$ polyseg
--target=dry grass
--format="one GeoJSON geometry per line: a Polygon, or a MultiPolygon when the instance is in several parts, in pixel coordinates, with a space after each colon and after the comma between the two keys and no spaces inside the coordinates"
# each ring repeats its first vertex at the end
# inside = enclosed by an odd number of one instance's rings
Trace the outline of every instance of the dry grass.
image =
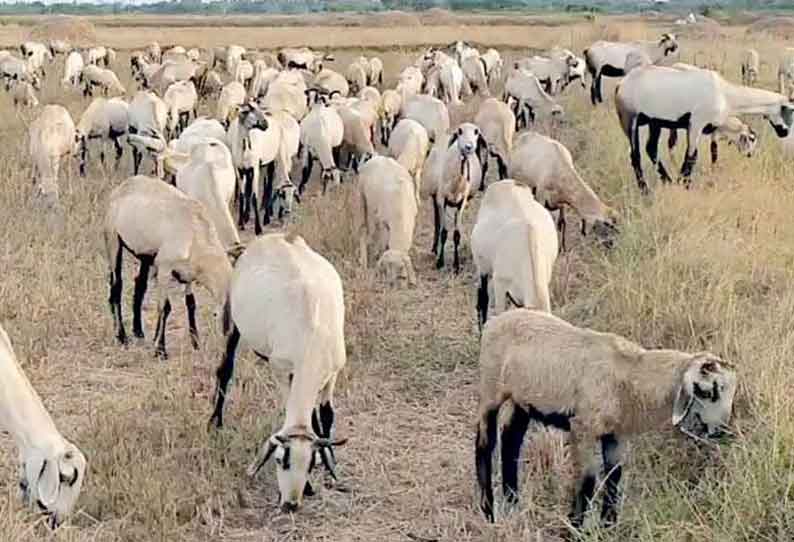
{"type": "MultiPolygon", "coordinates": [[[[253,482],[242,475],[254,449],[280,420],[277,395],[267,369],[243,349],[223,432],[206,432],[221,338],[209,330],[210,315],[203,311],[198,322],[205,338],[201,351],[192,352],[184,330],[185,313],[178,305],[171,320],[170,362],[155,361],[149,341],[122,350],[113,341],[104,265],[99,249],[99,225],[108,192],[131,170],[127,155],[119,173],[94,164],[85,180],[70,165],[61,184],[65,214],[61,222],[42,216],[31,202],[30,167],[25,146],[29,114],[15,115],[5,94],[0,99],[5,122],[0,127],[0,231],[6,232],[0,245],[0,317],[27,372],[63,432],[87,453],[90,471],[76,516],[53,536],[15,500],[16,456],[7,438],[0,447],[0,542],[45,538],[67,542],[214,540],[244,541],[309,540],[557,541],[567,508],[571,465],[559,433],[537,432],[525,444],[521,507],[495,525],[486,525],[474,506],[473,435],[478,353],[470,257],[460,277],[435,271],[429,251],[431,214],[423,205],[413,256],[420,280],[417,288],[389,289],[356,268],[350,183],[325,198],[308,198],[294,228],[337,266],[346,284],[348,364],[338,388],[338,433],[352,439],[339,455],[341,484],[348,492],[324,489],[293,517],[277,512],[277,487],[270,469],[253,482]]],[[[572,89],[563,99],[571,122],[554,133],[570,148],[583,175],[624,217],[620,244],[607,255],[577,236],[557,266],[553,295],[554,311],[575,323],[621,333],[647,346],[713,350],[738,364],[741,382],[736,421],[739,437],[729,446],[707,451],[669,432],[636,439],[625,474],[626,499],[620,526],[610,533],[592,529],[588,541],[789,541],[794,528],[793,408],[794,297],[789,286],[794,278],[794,186],[790,167],[779,154],[778,143],[762,123],[763,149],[754,160],[741,159],[727,146],[716,169],[702,162],[695,189],[659,188],[650,200],[639,196],[628,162],[628,149],[610,106],[592,110],[582,89],[572,89]]],[[[382,55],[391,77],[415,55],[394,43],[445,42],[464,35],[459,27],[418,28],[340,30],[322,34],[286,28],[274,33],[239,28],[234,41],[271,49],[287,36],[288,42],[360,47],[337,56],[342,67],[363,47],[391,45],[391,52],[382,55]]],[[[480,42],[539,48],[562,42],[578,50],[608,33],[633,38],[653,37],[663,28],[621,23],[606,30],[601,23],[527,29],[468,27],[465,36],[480,42]]],[[[229,41],[229,33],[201,32],[191,28],[111,29],[97,26],[98,41],[122,48],[139,46],[155,35],[163,42],[210,45],[229,41]]],[[[735,36],[719,43],[729,77],[737,78],[744,29],[734,29],[735,36]]],[[[56,88],[57,73],[47,81],[42,101],[63,103],[77,116],[87,102],[56,88]]],[[[752,45],[770,60],[780,44],[755,39],[752,45]]],[[[715,44],[685,40],[683,58],[715,44]]],[[[154,329],[153,303],[146,301],[147,333],[154,329]]],[[[132,268],[126,270],[125,303],[129,302],[132,268]]],[[[475,107],[454,113],[457,120],[470,119],[475,107]]],[[[9,44],[16,30],[5,27],[0,38],[9,44]]],[[[763,71],[761,84],[772,88],[774,75],[763,71]]],[[[128,83],[124,55],[117,66],[128,83]]],[[[467,217],[467,229],[476,213],[477,199],[467,217]]]]}

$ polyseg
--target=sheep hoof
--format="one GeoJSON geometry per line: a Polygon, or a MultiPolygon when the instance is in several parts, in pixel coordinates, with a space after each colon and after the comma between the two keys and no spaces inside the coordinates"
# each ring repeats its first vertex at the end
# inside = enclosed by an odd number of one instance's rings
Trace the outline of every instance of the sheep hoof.
{"type": "Polygon", "coordinates": [[[159,347],[155,350],[155,358],[159,359],[163,361],[167,361],[168,360],[168,356],[167,352],[163,349],[159,347]]]}

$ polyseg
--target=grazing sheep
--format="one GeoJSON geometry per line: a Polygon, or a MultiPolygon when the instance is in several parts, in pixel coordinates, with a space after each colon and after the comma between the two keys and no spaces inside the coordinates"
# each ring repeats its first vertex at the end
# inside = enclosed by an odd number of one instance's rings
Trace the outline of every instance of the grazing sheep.
{"type": "Polygon", "coordinates": [[[246,51],[244,47],[236,45],[229,45],[226,49],[225,65],[228,73],[232,76],[235,77],[237,73],[237,66],[242,61],[246,51]]]}
{"type": "Polygon", "coordinates": [[[530,72],[516,67],[505,82],[504,95],[505,101],[513,104],[513,111],[516,118],[516,129],[527,128],[535,119],[538,112],[551,118],[560,117],[564,114],[563,108],[552,99],[543,89],[538,78],[530,72]]]}
{"type": "Polygon", "coordinates": [[[168,121],[167,125],[168,137],[178,137],[180,132],[186,128],[190,120],[192,114],[193,118],[197,118],[198,96],[195,85],[192,81],[180,81],[170,85],[163,96],[163,100],[168,108],[168,121]]]}
{"type": "Polygon", "coordinates": [[[42,199],[45,205],[52,207],[57,205],[59,201],[58,179],[61,161],[72,154],[75,149],[75,125],[69,113],[64,107],[57,105],[45,105],[38,117],[30,124],[29,148],[33,166],[33,182],[37,187],[38,197],[42,199]]]}
{"type": "Polygon", "coordinates": [[[307,115],[309,108],[307,101],[306,90],[295,85],[274,80],[268,87],[266,95],[260,102],[261,107],[273,111],[285,111],[289,113],[299,122],[307,115]]]}
{"type": "Polygon", "coordinates": [[[313,73],[317,73],[322,70],[322,61],[333,61],[334,57],[329,54],[322,55],[305,47],[302,48],[285,48],[279,51],[277,55],[277,59],[282,66],[287,69],[302,69],[307,70],[313,73]]]}
{"type": "Polygon", "coordinates": [[[166,103],[151,91],[138,91],[129,105],[128,113],[129,121],[129,131],[128,142],[131,147],[133,159],[133,171],[136,176],[139,172],[140,165],[145,154],[149,155],[153,162],[155,174],[159,175],[156,154],[165,148],[165,134],[168,112],[166,103]]]}
{"type": "Polygon", "coordinates": [[[509,177],[531,188],[537,200],[545,205],[550,211],[559,211],[558,227],[560,231],[560,243],[562,250],[566,250],[565,236],[566,226],[564,207],[569,205],[582,219],[582,233],[586,233],[588,227],[609,246],[616,231],[617,215],[612,209],[605,205],[581,177],[575,167],[570,153],[566,147],[557,141],[538,133],[527,132],[520,135],[516,141],[509,159],[509,177]]]}
{"type": "Polygon", "coordinates": [[[196,144],[191,148],[188,161],[176,174],[176,187],[189,196],[203,204],[212,219],[219,238],[224,247],[228,250],[240,243],[240,239],[229,209],[230,204],[236,188],[236,175],[230,151],[222,141],[206,138],[201,142],[196,144]]]}
{"type": "Polygon", "coordinates": [[[431,96],[425,95],[416,95],[404,102],[401,113],[402,118],[409,118],[418,122],[424,126],[427,131],[430,141],[434,142],[449,132],[450,126],[450,116],[446,105],[440,100],[431,96]]]}
{"type": "Polygon", "coordinates": [[[471,249],[479,280],[477,299],[477,309],[480,332],[487,321],[489,305],[493,299],[495,316],[507,310],[509,302],[517,306],[551,312],[549,287],[559,248],[554,220],[546,209],[536,201],[528,187],[517,184],[512,179],[492,183],[485,192],[471,236],[471,249]]]}
{"type": "Polygon", "coordinates": [[[368,252],[374,252],[379,258],[377,265],[378,272],[384,276],[391,285],[403,278],[413,285],[417,282],[409,254],[412,245],[417,213],[417,197],[415,185],[408,170],[392,158],[377,155],[365,163],[360,170],[358,180],[361,210],[360,245],[360,266],[366,270],[368,263],[368,252]]]}
{"type": "Polygon", "coordinates": [[[219,96],[224,86],[223,82],[219,73],[211,69],[207,74],[203,85],[199,90],[201,96],[205,98],[219,96]]]}
{"type": "Polygon", "coordinates": [[[760,60],[758,52],[754,49],[749,49],[744,52],[742,60],[741,67],[742,84],[746,86],[753,86],[756,84],[760,71],[760,60]]]}
{"type": "MultiPolygon", "coordinates": [[[[516,122],[515,116],[508,106],[492,97],[482,102],[474,122],[481,130],[484,138],[488,145],[488,154],[497,160],[498,176],[500,180],[507,178],[507,166],[512,148],[516,122]]],[[[488,158],[487,156],[482,159],[483,190],[488,167],[488,158]]]]}
{"type": "Polygon", "coordinates": [[[85,476],[87,463],[84,454],[72,443],[64,438],[58,430],[52,418],[25,374],[5,330],[0,325],[0,431],[10,434],[18,449],[22,477],[19,483],[24,501],[30,505],[37,504],[40,510],[49,516],[49,523],[52,528],[57,527],[72,511],[78,499],[85,476]]]}
{"type": "Polygon", "coordinates": [[[585,50],[584,54],[588,70],[592,78],[591,91],[591,100],[593,105],[603,101],[601,82],[602,77],[621,77],[625,75],[626,61],[627,55],[633,51],[639,51],[648,55],[654,65],[665,57],[677,51],[678,45],[675,34],[664,33],[657,42],[651,41],[638,41],[626,43],[616,42],[598,41],[585,50]]]}
{"type": "Polygon", "coordinates": [[[41,83],[37,75],[30,70],[26,62],[9,54],[4,56],[0,57],[0,76],[4,81],[7,92],[14,82],[30,82],[36,89],[41,89],[41,83]]]}
{"type": "Polygon", "coordinates": [[[649,191],[642,172],[639,130],[641,126],[649,125],[649,138],[645,149],[664,181],[672,180],[658,156],[658,141],[662,129],[687,129],[687,149],[680,175],[688,186],[697,158],[699,142],[704,132],[710,132],[725,123],[729,117],[743,114],[764,116],[773,127],[780,138],[787,136],[794,122],[794,106],[786,96],[764,90],[732,84],[713,71],[698,69],[681,69],[652,66],[647,66],[630,72],[616,90],[616,107],[623,130],[630,143],[632,164],[639,187],[644,192],[649,191]],[[658,100],[657,96],[666,96],[666,100],[658,100]]]}
{"type": "Polygon", "coordinates": [[[11,93],[14,106],[16,107],[23,106],[21,107],[32,108],[39,105],[39,101],[31,84],[27,82],[20,82],[12,86],[11,93]]]}
{"type": "Polygon", "coordinates": [[[21,44],[20,49],[22,55],[27,65],[29,72],[45,78],[46,74],[44,68],[45,61],[52,61],[54,56],[45,44],[38,42],[29,41],[21,44]]]}
{"type": "Polygon", "coordinates": [[[351,93],[357,93],[367,85],[369,77],[368,78],[369,63],[363,64],[359,62],[353,62],[348,68],[346,74],[346,79],[351,93]]]}
{"type": "Polygon", "coordinates": [[[480,57],[485,69],[487,81],[489,85],[494,81],[502,79],[503,60],[500,54],[497,50],[491,48],[484,52],[480,57]]]}
{"type": "Polygon", "coordinates": [[[126,135],[129,131],[129,105],[119,98],[107,99],[99,97],[94,99],[84,112],[76,127],[76,139],[80,154],[80,176],[85,176],[88,157],[88,146],[89,140],[99,140],[100,146],[100,160],[104,166],[105,156],[103,145],[105,140],[112,140],[116,150],[116,168],[123,155],[123,148],[118,138],[126,135]]]}
{"type": "Polygon", "coordinates": [[[780,63],[778,71],[779,93],[785,96],[788,96],[790,100],[794,100],[794,48],[786,48],[780,63]]]}
{"type": "Polygon", "coordinates": [[[382,59],[375,57],[369,59],[368,85],[374,86],[376,85],[383,86],[383,64],[382,59]]]}
{"type": "Polygon", "coordinates": [[[82,77],[82,71],[84,67],[84,62],[82,56],[79,52],[73,51],[68,54],[68,55],[65,61],[64,76],[62,82],[63,86],[71,85],[76,88],[79,87],[82,77]]]}
{"type": "Polygon", "coordinates": [[[399,92],[391,89],[387,89],[383,93],[381,98],[379,112],[381,136],[381,144],[387,145],[398,118],[400,115],[402,107],[402,98],[399,92]]]}
{"type": "MultiPolygon", "coordinates": [[[[347,97],[350,92],[350,89],[347,81],[344,76],[330,69],[324,69],[315,76],[314,83],[314,87],[319,88],[330,95],[336,93],[340,94],[343,97],[347,97]]],[[[357,92],[358,88],[353,91],[357,92]]]]}
{"type": "Polygon", "coordinates": [[[303,172],[299,190],[302,195],[310,178],[314,160],[319,160],[322,171],[323,193],[325,193],[329,182],[336,186],[342,182],[339,170],[338,150],[344,139],[344,122],[338,111],[332,107],[328,107],[320,100],[314,103],[309,113],[300,123],[300,139],[302,146],[302,156],[303,172]]]}
{"type": "Polygon", "coordinates": [[[72,47],[69,41],[57,39],[50,39],[48,45],[50,53],[53,58],[58,54],[65,55],[71,51],[72,47]]]}
{"type": "Polygon", "coordinates": [[[548,58],[537,56],[522,59],[517,62],[520,69],[528,71],[537,77],[543,86],[545,91],[550,95],[557,95],[568,85],[570,81],[577,77],[578,73],[577,68],[580,68],[577,58],[571,54],[570,56],[555,55],[554,57],[548,58]]]}
{"type": "Polygon", "coordinates": [[[201,62],[193,62],[185,60],[181,62],[176,62],[166,63],[162,65],[154,72],[145,76],[146,87],[154,90],[161,94],[165,92],[169,86],[176,82],[189,80],[193,82],[197,88],[202,88],[204,80],[208,71],[208,64],[201,62]]]}
{"type": "Polygon", "coordinates": [[[333,448],[346,442],[332,439],[334,420],[333,394],[338,376],[346,363],[344,332],[345,308],[341,277],[329,262],[310,248],[301,237],[293,234],[272,233],[253,240],[236,263],[226,306],[224,326],[229,332],[224,358],[216,373],[218,382],[216,404],[210,422],[222,428],[224,404],[234,369],[235,354],[241,338],[270,366],[284,399],[285,420],[281,428],[264,442],[246,472],[253,477],[275,454],[281,508],[288,512],[297,511],[305,497],[314,493],[308,478],[318,456],[332,477],[336,478],[333,448]]]}
{"type": "Polygon", "coordinates": [[[111,193],[103,227],[105,255],[109,271],[110,296],[109,301],[117,330],[117,339],[124,345],[128,341],[124,326],[121,307],[123,250],[127,250],[140,261],[140,269],[135,281],[133,305],[133,334],[140,339],[144,337],[141,314],[142,305],[152,264],[157,268],[158,312],[158,325],[155,334],[156,354],[163,359],[167,358],[166,337],[167,320],[171,310],[170,298],[179,286],[183,284],[192,346],[197,349],[199,344],[195,315],[196,305],[192,287],[194,281],[208,288],[213,299],[222,307],[229,285],[232,268],[209,213],[204,205],[158,179],[144,176],[134,176],[126,180],[111,193]]]}
{"type": "Polygon", "coordinates": [[[162,63],[162,51],[160,46],[156,41],[149,44],[146,48],[145,52],[150,62],[159,64],[162,63]]]}
{"type": "Polygon", "coordinates": [[[126,89],[120,82],[117,76],[112,70],[100,68],[92,64],[88,64],[83,69],[82,74],[84,85],[84,96],[92,96],[94,87],[100,88],[105,96],[107,96],[112,93],[122,95],[126,93],[126,89]]]}
{"type": "Polygon", "coordinates": [[[388,153],[392,157],[410,173],[413,179],[415,195],[418,204],[420,199],[421,189],[422,170],[430,148],[430,141],[426,130],[421,124],[414,120],[406,118],[398,122],[388,142],[388,153]]]}
{"type": "Polygon", "coordinates": [[[238,81],[232,81],[224,86],[221,91],[219,100],[216,106],[216,118],[223,124],[228,126],[230,121],[230,117],[234,111],[246,101],[246,91],[242,83],[238,81]]]}
{"type": "Polygon", "coordinates": [[[615,524],[626,439],[668,425],[676,427],[695,419],[703,436],[717,435],[730,420],[737,377],[720,358],[708,352],[692,354],[670,350],[647,350],[619,336],[576,327],[546,312],[519,309],[508,311],[493,319],[484,328],[480,355],[480,392],[475,453],[481,509],[489,520],[494,520],[491,458],[496,445],[498,414],[506,401],[513,412],[502,431],[502,476],[505,499],[511,504],[518,501],[518,462],[522,443],[530,421],[537,421],[570,432],[574,464],[578,477],[570,520],[575,529],[580,528],[593,497],[602,460],[605,492],[601,519],[607,525],[615,524]]]}
{"type": "Polygon", "coordinates": [[[468,201],[473,191],[478,189],[483,180],[479,156],[485,151],[487,145],[478,127],[469,123],[464,123],[457,128],[451,137],[445,136],[436,142],[424,166],[421,187],[422,198],[430,197],[433,203],[434,219],[433,253],[437,255],[437,269],[444,267],[444,248],[450,223],[449,210],[454,213],[452,220],[454,224],[453,242],[454,246],[454,269],[456,273],[460,271],[459,254],[463,214],[468,201]]]}
{"type": "MultiPolygon", "coordinates": [[[[749,126],[736,117],[729,117],[723,125],[717,127],[711,134],[710,152],[712,165],[717,163],[719,154],[719,142],[724,141],[731,145],[735,145],[739,153],[749,158],[753,156],[756,150],[758,142],[758,137],[755,131],[749,126]]],[[[673,150],[677,141],[677,130],[670,130],[670,135],[668,141],[668,148],[673,150]]]]}

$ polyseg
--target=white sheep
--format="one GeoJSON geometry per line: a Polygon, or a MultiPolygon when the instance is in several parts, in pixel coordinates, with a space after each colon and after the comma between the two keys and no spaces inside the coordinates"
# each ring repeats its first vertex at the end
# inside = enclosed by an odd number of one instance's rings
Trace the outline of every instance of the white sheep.
{"type": "Polygon", "coordinates": [[[229,45],[226,49],[225,63],[227,71],[231,76],[236,77],[237,65],[242,61],[246,51],[244,47],[236,45],[229,45]]]}
{"type": "Polygon", "coordinates": [[[276,58],[284,69],[304,69],[316,74],[322,70],[322,61],[333,61],[334,57],[330,54],[322,54],[304,47],[302,48],[285,48],[279,51],[276,58]]]}
{"type": "Polygon", "coordinates": [[[531,72],[515,67],[506,81],[504,89],[505,102],[512,103],[518,129],[528,127],[535,119],[538,113],[553,118],[560,118],[564,113],[563,107],[556,103],[552,97],[548,95],[542,87],[538,78],[531,72]]]}
{"type": "Polygon", "coordinates": [[[382,93],[379,110],[381,138],[381,144],[387,145],[393,130],[401,113],[403,103],[401,94],[397,90],[387,89],[382,93]]]}
{"type": "Polygon", "coordinates": [[[754,49],[749,49],[745,51],[742,59],[741,68],[742,83],[746,86],[753,86],[756,84],[760,71],[760,60],[758,52],[754,49]]]}
{"type": "Polygon", "coordinates": [[[789,97],[789,99],[794,100],[794,48],[789,47],[785,49],[779,65],[778,72],[779,93],[789,97]]]}
{"type": "Polygon", "coordinates": [[[397,86],[395,90],[399,93],[403,103],[408,99],[420,93],[424,85],[425,80],[424,75],[420,68],[413,66],[408,66],[401,72],[397,86]]]}
{"type": "Polygon", "coordinates": [[[444,267],[444,251],[450,219],[450,211],[453,215],[452,220],[454,227],[453,239],[454,247],[454,269],[456,273],[460,271],[459,254],[463,215],[470,196],[483,182],[480,162],[478,157],[485,149],[487,145],[478,127],[470,123],[464,123],[459,126],[451,136],[445,136],[436,141],[424,166],[421,187],[421,197],[432,199],[434,212],[434,224],[433,253],[437,255],[437,269],[444,267]]]}
{"type": "Polygon", "coordinates": [[[145,154],[150,156],[155,166],[155,173],[160,174],[157,170],[157,153],[163,150],[166,142],[165,138],[168,110],[164,101],[151,91],[138,91],[129,105],[128,113],[129,121],[129,131],[128,142],[132,149],[133,161],[133,171],[136,176],[139,172],[140,165],[145,154]]]}
{"type": "Polygon", "coordinates": [[[303,193],[311,175],[314,160],[319,161],[322,171],[323,193],[325,193],[329,182],[335,186],[341,183],[341,178],[338,167],[339,163],[339,150],[344,138],[344,123],[338,111],[334,108],[326,105],[319,99],[312,107],[309,113],[300,123],[300,139],[302,146],[302,159],[303,169],[301,182],[299,188],[301,194],[303,193]]]}
{"type": "Polygon", "coordinates": [[[88,146],[89,140],[98,140],[101,146],[100,159],[103,165],[105,164],[104,141],[109,140],[113,141],[116,151],[116,168],[123,155],[123,148],[119,140],[129,132],[129,105],[124,101],[118,98],[108,99],[98,97],[91,102],[81,117],[76,127],[76,140],[79,146],[80,158],[80,173],[83,177],[86,172],[86,166],[88,159],[88,146]]]}
{"type": "Polygon", "coordinates": [[[238,81],[231,81],[222,88],[219,99],[216,105],[216,118],[223,124],[228,125],[229,123],[231,114],[240,106],[247,101],[246,91],[242,83],[238,81]]]}
{"type": "MultiPolygon", "coordinates": [[[[171,311],[170,299],[181,285],[184,291],[191,341],[194,348],[198,348],[198,334],[195,317],[196,304],[192,288],[193,281],[203,285],[221,308],[224,304],[232,272],[231,264],[211,218],[204,205],[159,179],[135,175],[124,181],[111,192],[103,226],[105,257],[109,272],[110,297],[109,302],[116,326],[116,338],[124,345],[128,341],[122,316],[121,301],[123,287],[122,276],[123,251],[127,250],[140,261],[140,271],[136,278],[133,303],[133,335],[143,339],[141,311],[152,264],[157,268],[158,312],[158,323],[155,335],[156,355],[167,359],[166,338],[167,319],[171,311]]],[[[233,247],[232,252],[238,252],[238,247],[233,247]]]]}
{"type": "Polygon", "coordinates": [[[579,66],[577,58],[571,54],[570,56],[556,55],[550,58],[537,56],[530,57],[519,60],[517,63],[522,70],[526,70],[534,74],[545,88],[544,89],[548,94],[553,95],[559,94],[578,73],[579,66]]]}
{"type": "Polygon", "coordinates": [[[0,76],[5,81],[6,90],[10,90],[11,84],[22,81],[31,83],[35,88],[40,89],[41,85],[39,77],[29,69],[28,64],[22,60],[9,54],[0,57],[0,76]]]}
{"type": "Polygon", "coordinates": [[[0,431],[9,433],[17,445],[22,476],[19,484],[25,501],[29,504],[37,504],[40,510],[49,516],[49,525],[54,528],[72,512],[78,499],[85,476],[87,464],[84,454],[72,443],[64,438],[58,430],[52,418],[25,374],[4,328],[0,325],[0,431]]]}
{"type": "Polygon", "coordinates": [[[355,62],[351,63],[346,72],[346,79],[351,93],[357,93],[362,89],[367,86],[369,78],[369,63],[364,58],[364,62],[355,62]]]}
{"type": "Polygon", "coordinates": [[[36,74],[44,78],[46,75],[44,68],[45,61],[52,61],[54,57],[48,47],[44,44],[39,42],[28,41],[21,44],[20,49],[21,53],[27,64],[30,73],[36,74]]]}
{"type": "Polygon", "coordinates": [[[348,161],[348,169],[352,166],[353,172],[358,172],[359,164],[372,157],[375,153],[372,137],[374,125],[374,118],[354,106],[344,105],[336,106],[337,112],[343,123],[343,148],[347,151],[348,161]]]}
{"type": "MultiPolygon", "coordinates": [[[[512,148],[516,122],[515,117],[509,106],[493,98],[489,98],[482,102],[474,122],[481,130],[488,147],[488,154],[481,157],[483,181],[486,177],[488,166],[488,155],[496,159],[498,168],[498,176],[500,180],[507,178],[507,166],[512,148]]],[[[480,185],[484,188],[485,182],[480,185]]]]}
{"type": "Polygon", "coordinates": [[[426,130],[421,124],[414,120],[406,118],[398,122],[388,141],[388,154],[409,172],[413,179],[415,197],[418,204],[421,194],[421,188],[422,170],[430,148],[430,141],[426,130]]]}
{"type": "Polygon", "coordinates": [[[369,58],[369,70],[368,85],[374,86],[377,85],[383,86],[383,72],[384,68],[383,63],[381,59],[376,57],[369,58]]]}
{"type": "Polygon", "coordinates": [[[378,258],[377,269],[392,285],[400,279],[406,279],[411,286],[417,282],[409,254],[413,241],[417,212],[417,197],[415,185],[408,170],[391,157],[376,156],[366,162],[360,169],[357,185],[360,197],[361,213],[361,224],[359,236],[360,246],[360,266],[366,270],[368,263],[368,253],[374,252],[378,258]]]}
{"type": "Polygon", "coordinates": [[[629,140],[631,149],[631,161],[639,187],[645,193],[648,189],[642,172],[639,130],[641,126],[649,126],[649,137],[645,150],[664,181],[672,180],[658,156],[658,141],[662,128],[687,130],[687,149],[680,175],[688,185],[697,159],[699,142],[706,128],[722,126],[729,117],[744,114],[765,116],[780,138],[787,136],[794,123],[794,106],[786,96],[765,90],[732,84],[713,71],[694,68],[687,69],[647,66],[631,71],[616,89],[616,108],[624,133],[629,140]]]}
{"type": "Polygon", "coordinates": [[[246,87],[250,87],[254,76],[254,69],[253,65],[250,61],[243,59],[238,62],[235,71],[234,80],[246,85],[246,87]]]}
{"type": "Polygon", "coordinates": [[[224,358],[216,373],[218,382],[216,404],[210,422],[223,427],[223,408],[234,369],[235,355],[241,337],[258,356],[268,362],[283,397],[286,412],[283,426],[264,442],[246,472],[254,477],[271,457],[275,456],[281,508],[288,512],[296,512],[305,497],[314,493],[308,478],[318,456],[332,477],[336,478],[334,447],[344,444],[345,440],[332,440],[335,413],[332,399],[337,379],[346,362],[344,331],[345,309],[341,278],[332,265],[309,247],[301,237],[291,234],[273,233],[261,237],[250,243],[235,265],[225,312],[225,328],[230,328],[224,358]]]}
{"type": "Polygon", "coordinates": [[[12,85],[11,94],[14,106],[19,108],[20,104],[22,107],[31,108],[36,107],[40,104],[33,87],[29,82],[23,81],[12,85]]]}
{"type": "Polygon", "coordinates": [[[100,88],[104,95],[115,94],[125,94],[126,90],[119,80],[115,73],[111,70],[98,67],[92,64],[88,64],[82,69],[82,74],[84,85],[84,96],[92,96],[94,87],[100,88]]]}
{"type": "Polygon", "coordinates": [[[566,251],[566,222],[564,212],[565,206],[569,206],[578,214],[582,221],[582,234],[586,233],[588,227],[609,246],[616,231],[617,213],[606,205],[601,200],[583,179],[575,168],[571,154],[566,147],[559,142],[544,135],[533,132],[525,132],[519,136],[510,155],[509,164],[509,177],[531,188],[536,199],[552,211],[559,211],[558,226],[560,233],[560,247],[566,251]]]}
{"type": "Polygon", "coordinates": [[[146,48],[146,54],[149,60],[154,63],[162,63],[162,51],[159,43],[155,41],[150,43],[146,48]]]}
{"type": "Polygon", "coordinates": [[[656,63],[665,57],[676,52],[678,48],[676,36],[665,32],[658,41],[638,41],[626,43],[602,41],[598,41],[585,50],[584,54],[588,70],[592,78],[591,91],[591,100],[594,105],[603,101],[601,82],[603,76],[612,77],[623,77],[626,73],[626,59],[628,54],[634,51],[639,51],[648,55],[652,63],[656,63]]]}
{"type": "Polygon", "coordinates": [[[50,39],[48,45],[49,50],[53,58],[58,54],[65,55],[71,51],[72,47],[69,41],[60,39],[50,39]]]}
{"type": "Polygon", "coordinates": [[[491,184],[485,192],[471,236],[471,249],[479,283],[477,291],[477,309],[480,332],[487,321],[490,303],[494,303],[494,316],[508,309],[508,302],[518,307],[532,308],[549,312],[551,308],[549,289],[554,265],[559,251],[556,228],[550,213],[533,197],[530,189],[510,179],[491,184]]]}
{"type": "Polygon", "coordinates": [[[287,83],[274,80],[268,86],[265,97],[261,100],[260,105],[264,108],[273,111],[288,111],[299,123],[307,115],[309,108],[307,101],[306,89],[294,84],[287,83]]]}
{"type": "Polygon", "coordinates": [[[707,437],[719,434],[730,420],[736,386],[736,375],[719,357],[707,352],[692,354],[670,350],[647,350],[619,336],[576,327],[546,312],[519,309],[506,312],[491,320],[484,328],[480,354],[480,384],[475,457],[481,509],[490,521],[495,520],[491,457],[496,446],[499,411],[506,401],[512,412],[501,434],[502,478],[505,498],[510,504],[518,501],[518,465],[522,443],[530,420],[570,432],[574,467],[577,478],[570,521],[574,529],[580,529],[594,494],[603,460],[604,500],[601,519],[608,526],[615,523],[626,440],[636,435],[671,425],[677,427],[697,425],[695,432],[707,437]]]}
{"type": "Polygon", "coordinates": [[[87,51],[87,55],[86,64],[97,65],[101,62],[103,63],[105,67],[109,66],[110,60],[108,52],[108,48],[101,46],[92,47],[87,51]]]}
{"type": "Polygon", "coordinates": [[[84,67],[84,63],[82,55],[76,51],[72,51],[67,55],[65,62],[64,74],[62,82],[64,86],[70,85],[76,88],[79,87],[82,77],[82,71],[84,67]]]}
{"type": "Polygon", "coordinates": [[[425,95],[416,95],[403,102],[401,113],[402,117],[412,119],[423,125],[426,129],[431,142],[435,142],[441,137],[449,133],[450,127],[450,117],[449,112],[445,104],[440,100],[431,96],[425,95]]]}
{"type": "Polygon", "coordinates": [[[198,96],[195,85],[192,81],[182,81],[171,84],[163,95],[163,99],[168,109],[168,121],[167,128],[169,137],[178,137],[179,133],[186,128],[190,120],[191,114],[195,119],[197,116],[198,100],[198,96]]]}
{"type": "Polygon", "coordinates": [[[461,67],[470,89],[475,94],[479,94],[483,96],[489,96],[490,92],[487,78],[486,67],[481,57],[478,55],[476,56],[467,56],[463,61],[461,67]]]}
{"type": "MultiPolygon", "coordinates": [[[[314,87],[322,90],[330,95],[334,93],[338,93],[343,97],[347,97],[351,91],[347,81],[344,76],[330,69],[324,69],[315,76],[314,83],[314,87]]],[[[357,92],[358,88],[353,91],[357,92]]]]}
{"type": "Polygon", "coordinates": [[[61,161],[75,152],[75,125],[69,113],[64,107],[57,105],[45,105],[38,117],[30,124],[29,148],[33,166],[33,181],[37,188],[38,195],[46,205],[53,206],[57,205],[59,201],[58,179],[61,161]]]}
{"type": "Polygon", "coordinates": [[[145,79],[145,87],[156,91],[162,94],[172,84],[179,81],[193,81],[197,88],[201,88],[203,80],[209,70],[207,63],[201,62],[193,62],[185,60],[181,62],[176,62],[164,63],[156,70],[148,70],[145,79]]]}
{"type": "Polygon", "coordinates": [[[274,68],[266,68],[256,72],[248,95],[254,98],[258,98],[266,95],[270,84],[277,78],[280,72],[274,68]]]}
{"type": "Polygon", "coordinates": [[[493,81],[500,80],[502,76],[503,60],[500,54],[497,50],[491,48],[481,55],[482,62],[484,63],[488,84],[490,85],[493,81]]]}
{"type": "Polygon", "coordinates": [[[188,161],[176,174],[176,187],[189,196],[203,204],[213,221],[221,243],[228,250],[241,242],[229,208],[236,189],[236,175],[230,151],[222,141],[206,138],[191,148],[188,161]]]}

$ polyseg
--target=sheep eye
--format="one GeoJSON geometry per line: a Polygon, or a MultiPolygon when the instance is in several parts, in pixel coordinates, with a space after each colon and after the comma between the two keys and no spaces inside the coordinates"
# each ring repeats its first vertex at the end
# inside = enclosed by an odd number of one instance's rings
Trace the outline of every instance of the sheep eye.
{"type": "Polygon", "coordinates": [[[712,395],[710,391],[703,389],[698,383],[694,383],[693,387],[694,395],[700,399],[711,400],[712,395]]]}

